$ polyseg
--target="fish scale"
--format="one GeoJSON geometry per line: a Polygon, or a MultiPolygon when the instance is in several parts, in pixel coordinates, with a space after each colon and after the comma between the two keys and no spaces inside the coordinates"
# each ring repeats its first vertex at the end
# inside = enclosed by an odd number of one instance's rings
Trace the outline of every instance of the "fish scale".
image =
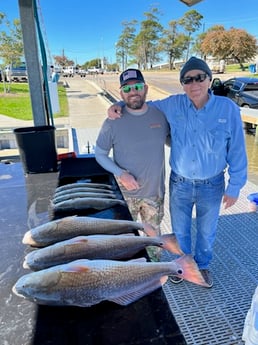
{"type": "Polygon", "coordinates": [[[147,226],[137,222],[126,220],[106,219],[102,218],[69,216],[45,223],[26,232],[23,238],[22,242],[29,245],[43,247],[63,240],[82,235],[105,234],[112,234],[133,233],[137,230],[147,231],[147,226]]]}
{"type": "Polygon", "coordinates": [[[169,274],[177,275],[189,281],[200,285],[207,286],[193,258],[189,255],[184,255],[178,259],[168,262],[146,262],[146,259],[138,259],[126,261],[100,260],[77,260],[64,265],[59,265],[22,276],[13,287],[13,292],[20,296],[33,301],[39,304],[56,305],[68,305],[86,307],[105,301],[111,301],[123,305],[127,305],[153,291],[164,284],[169,274]]]}
{"type": "Polygon", "coordinates": [[[85,182],[77,182],[73,183],[67,184],[57,187],[56,190],[57,191],[62,191],[68,189],[76,188],[81,187],[95,188],[99,190],[103,189],[107,189],[112,190],[115,188],[112,185],[99,183],[85,182]]]}
{"type": "Polygon", "coordinates": [[[114,193],[114,191],[110,190],[99,189],[97,188],[81,187],[77,186],[79,187],[76,187],[69,189],[62,190],[58,191],[56,190],[54,194],[54,197],[58,197],[60,196],[67,195],[80,192],[100,193],[105,194],[109,194],[113,195],[114,193]]]}
{"type": "Polygon", "coordinates": [[[52,208],[54,212],[64,212],[76,210],[79,211],[79,210],[92,209],[101,210],[113,207],[117,205],[119,205],[126,206],[126,202],[122,200],[118,199],[102,198],[82,197],[84,198],[76,198],[69,200],[59,202],[54,204],[52,202],[52,208]]]}
{"type": "Polygon", "coordinates": [[[29,268],[33,270],[38,270],[64,263],[78,259],[109,259],[113,260],[126,259],[130,259],[139,252],[149,246],[156,246],[167,250],[172,253],[181,255],[183,254],[180,249],[174,234],[167,234],[162,236],[154,237],[127,235],[97,235],[79,236],[65,241],[61,241],[55,244],[39,249],[33,251],[26,255],[23,266],[25,268],[29,268]]]}
{"type": "Polygon", "coordinates": [[[113,199],[117,198],[116,194],[114,193],[102,193],[100,192],[96,193],[86,192],[73,192],[71,193],[54,196],[54,199],[53,197],[52,201],[55,205],[56,203],[64,201],[69,200],[76,198],[89,197],[94,197],[101,198],[99,197],[109,198],[113,198],[113,199]]]}

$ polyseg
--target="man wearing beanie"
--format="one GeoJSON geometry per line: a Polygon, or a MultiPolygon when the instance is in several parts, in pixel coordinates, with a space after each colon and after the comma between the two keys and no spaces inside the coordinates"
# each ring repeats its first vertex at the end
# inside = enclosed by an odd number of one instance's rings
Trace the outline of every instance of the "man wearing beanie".
{"type": "MultiPolygon", "coordinates": [[[[171,130],[170,181],[170,210],[172,229],[182,250],[186,254],[192,254],[206,282],[208,287],[212,287],[213,283],[210,267],[213,255],[213,250],[221,203],[227,208],[235,204],[238,198],[241,188],[245,185],[247,178],[247,159],[244,134],[239,107],[228,98],[214,95],[209,89],[212,78],[212,72],[205,61],[192,56],[184,65],[180,72],[180,80],[184,93],[170,96],[162,100],[152,101],[151,103],[164,113],[170,125],[171,130]],[[196,238],[194,244],[191,232],[193,207],[196,212],[196,238]],[[229,177],[225,184],[224,174],[226,169],[229,177]]],[[[114,118],[118,117],[119,109],[118,105],[114,105],[109,111],[109,117],[114,118]]],[[[175,283],[179,282],[177,278],[171,280],[175,283]]]]}

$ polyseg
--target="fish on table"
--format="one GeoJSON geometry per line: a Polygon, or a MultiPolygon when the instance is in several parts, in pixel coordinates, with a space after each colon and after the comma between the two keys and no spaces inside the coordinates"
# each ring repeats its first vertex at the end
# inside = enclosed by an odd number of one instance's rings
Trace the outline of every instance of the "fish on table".
{"type": "Polygon", "coordinates": [[[90,188],[101,189],[114,190],[115,188],[113,185],[101,183],[83,182],[73,182],[75,183],[71,183],[60,186],[56,188],[56,191],[62,191],[67,189],[71,189],[81,187],[86,187],[90,188]]]}
{"type": "Polygon", "coordinates": [[[98,235],[80,236],[56,243],[52,245],[32,251],[25,256],[23,267],[32,269],[33,270],[41,270],[56,265],[67,263],[79,259],[103,259],[118,260],[131,258],[142,250],[149,246],[156,246],[169,251],[174,254],[183,255],[174,234],[167,234],[162,236],[154,237],[127,235],[98,235]]]}
{"type": "Polygon", "coordinates": [[[75,191],[77,192],[67,193],[66,193],[62,195],[55,195],[53,199],[50,201],[55,204],[63,201],[70,200],[77,198],[93,197],[98,198],[111,198],[116,199],[117,197],[118,196],[114,193],[110,193],[110,194],[98,192],[99,193],[93,192],[79,192],[75,191]]]}
{"type": "Polygon", "coordinates": [[[52,210],[54,213],[58,212],[62,212],[79,211],[89,209],[102,210],[106,209],[111,208],[118,205],[127,206],[126,202],[124,200],[118,199],[91,197],[84,197],[80,198],[76,198],[69,200],[62,201],[51,205],[52,210]]]}
{"type": "Polygon", "coordinates": [[[128,220],[112,219],[78,216],[68,216],[42,224],[27,231],[24,235],[22,242],[25,244],[38,247],[43,247],[64,240],[79,236],[86,235],[107,234],[118,235],[116,234],[134,233],[138,230],[142,231],[149,236],[156,236],[156,232],[150,225],[128,220]]]}
{"type": "Polygon", "coordinates": [[[88,307],[99,303],[103,301],[110,301],[125,306],[158,289],[167,281],[168,275],[176,275],[190,282],[207,287],[207,285],[191,255],[185,255],[177,259],[170,262],[147,262],[144,258],[127,261],[101,260],[88,260],[84,259],[73,261],[67,264],[54,266],[49,268],[27,274],[18,279],[12,290],[17,295],[25,298],[38,304],[68,306],[88,307]]]}
{"type": "Polygon", "coordinates": [[[82,187],[78,186],[73,188],[67,189],[56,191],[55,190],[54,197],[64,196],[62,195],[67,195],[80,192],[88,192],[96,194],[100,193],[110,195],[114,195],[115,193],[115,191],[96,188],[82,187]]]}

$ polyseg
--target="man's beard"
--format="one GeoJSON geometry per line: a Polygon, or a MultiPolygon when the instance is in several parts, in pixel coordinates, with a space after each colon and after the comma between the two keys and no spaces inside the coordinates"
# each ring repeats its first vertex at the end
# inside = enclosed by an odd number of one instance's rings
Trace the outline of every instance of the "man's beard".
{"type": "Polygon", "coordinates": [[[143,106],[145,102],[145,100],[141,98],[141,99],[131,101],[129,100],[126,105],[127,105],[128,108],[135,110],[141,109],[143,106]]]}

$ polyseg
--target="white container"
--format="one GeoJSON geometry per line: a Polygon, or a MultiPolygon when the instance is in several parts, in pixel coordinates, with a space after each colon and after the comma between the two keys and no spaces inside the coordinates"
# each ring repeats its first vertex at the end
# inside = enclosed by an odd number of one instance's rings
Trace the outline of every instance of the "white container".
{"type": "Polygon", "coordinates": [[[251,307],[248,312],[245,321],[242,339],[245,343],[245,345],[258,345],[258,285],[252,299],[251,307]]]}

